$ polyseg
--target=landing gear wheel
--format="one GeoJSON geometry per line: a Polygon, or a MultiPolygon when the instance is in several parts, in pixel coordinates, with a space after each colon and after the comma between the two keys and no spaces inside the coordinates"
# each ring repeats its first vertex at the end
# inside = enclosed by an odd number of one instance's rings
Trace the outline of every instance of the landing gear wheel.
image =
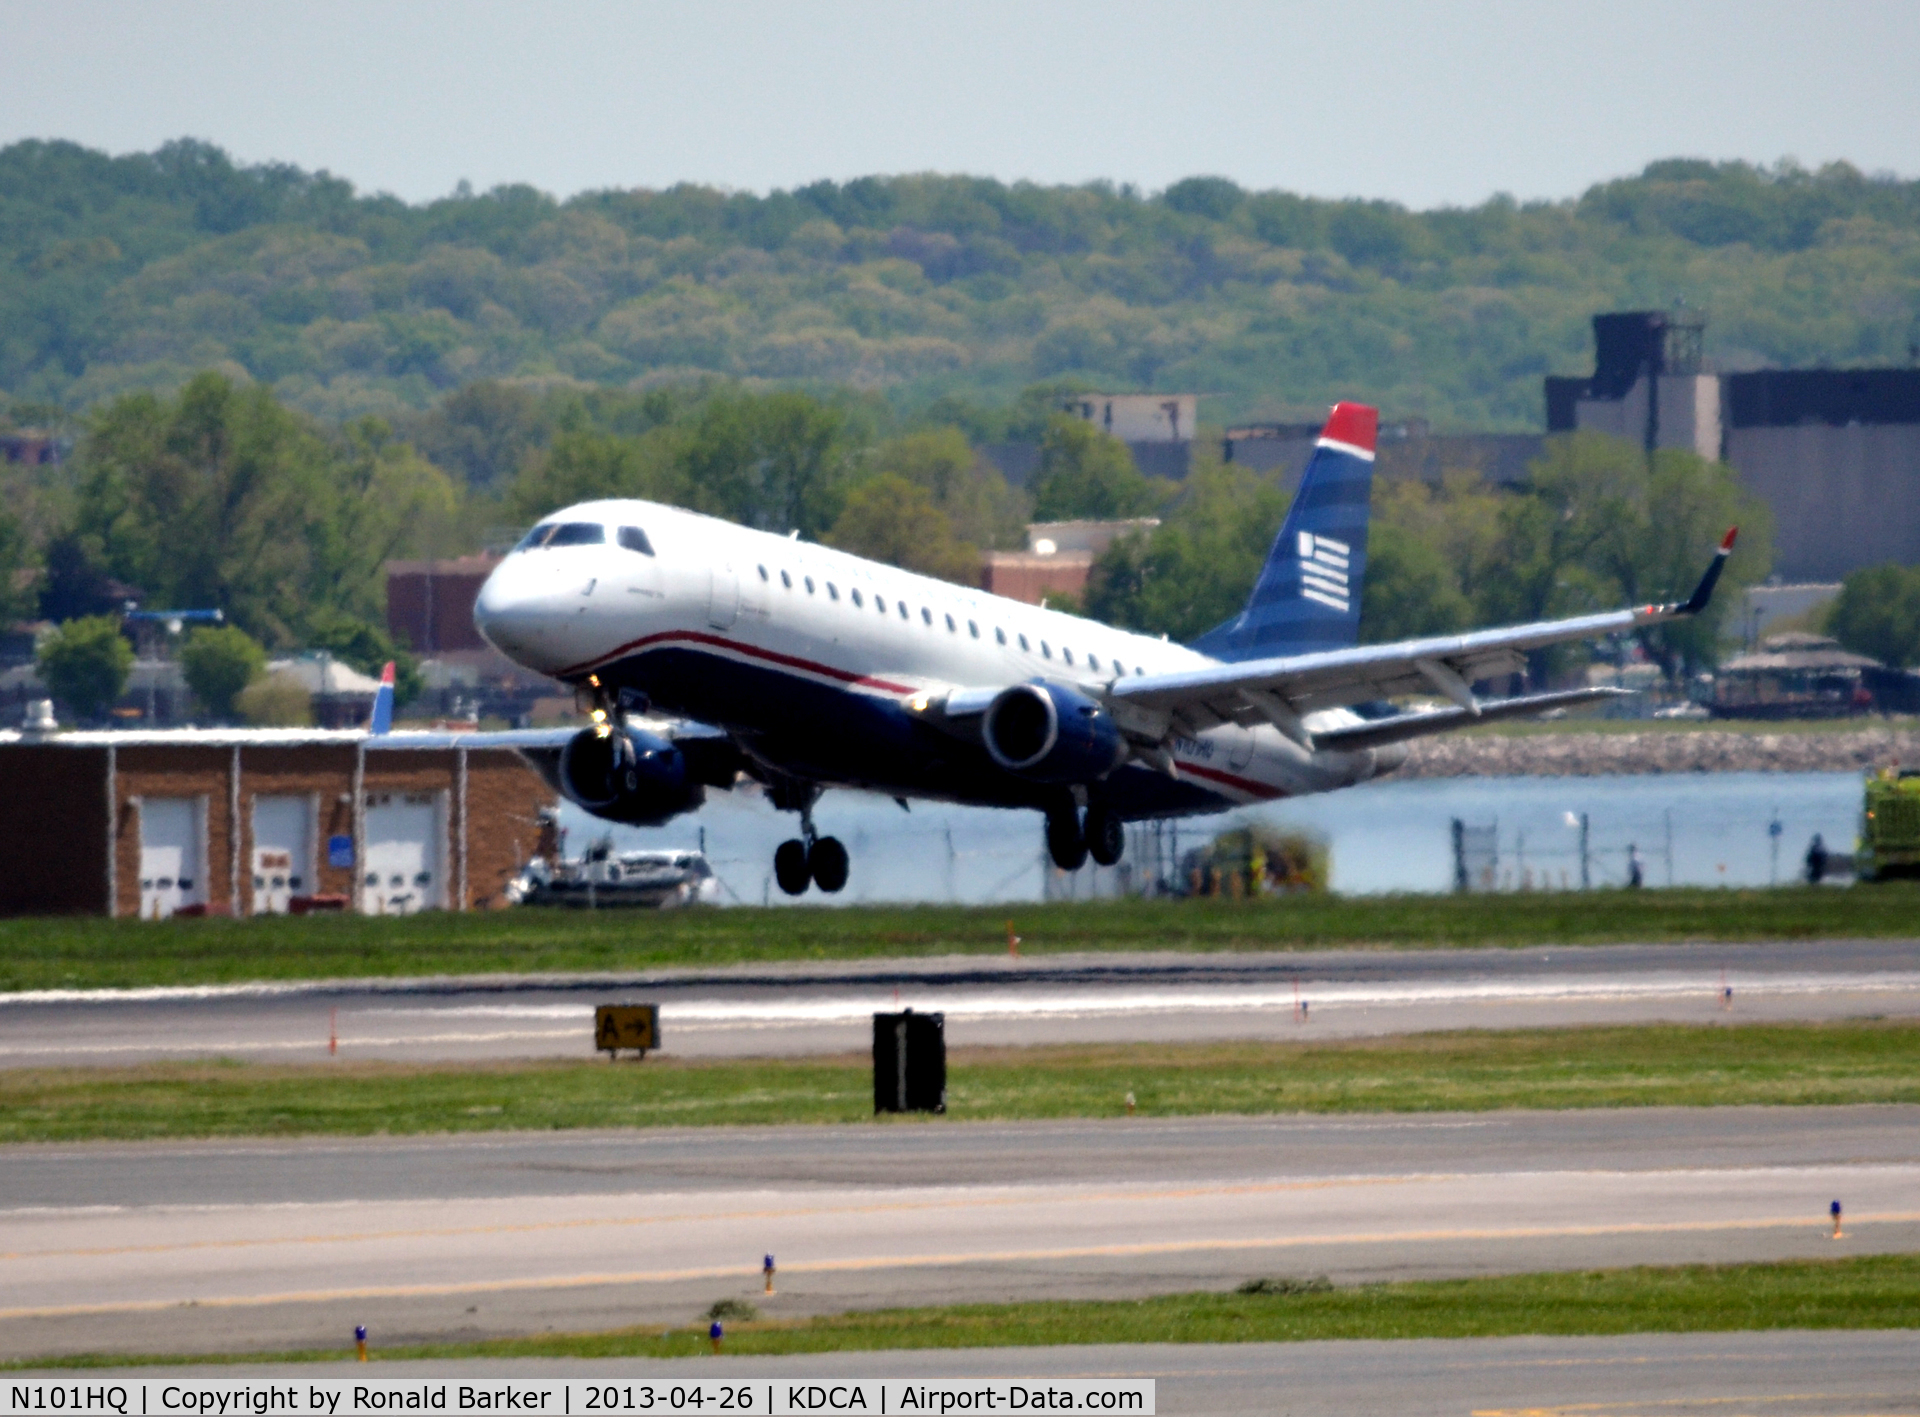
{"type": "Polygon", "coordinates": [[[807,889],[810,881],[809,860],[805,843],[798,839],[789,839],[777,848],[774,859],[774,872],[776,880],[783,892],[793,896],[802,895],[807,889]]]}
{"type": "Polygon", "coordinates": [[[1084,865],[1088,852],[1086,840],[1082,832],[1077,811],[1066,810],[1050,813],[1047,818],[1046,838],[1051,860],[1063,871],[1076,871],[1084,865]]]}
{"type": "Polygon", "coordinates": [[[1091,857],[1098,865],[1112,867],[1120,861],[1125,849],[1124,823],[1115,813],[1103,807],[1093,806],[1086,813],[1084,834],[1091,857]]]}
{"type": "Polygon", "coordinates": [[[835,893],[841,890],[847,882],[849,869],[849,857],[844,847],[834,836],[816,839],[808,858],[808,863],[814,883],[824,892],[835,893]]]}

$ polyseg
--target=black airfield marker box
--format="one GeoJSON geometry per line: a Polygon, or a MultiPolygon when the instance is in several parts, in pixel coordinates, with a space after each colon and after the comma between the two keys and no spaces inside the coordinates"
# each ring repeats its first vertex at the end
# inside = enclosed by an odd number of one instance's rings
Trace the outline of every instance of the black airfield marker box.
{"type": "Polygon", "coordinates": [[[874,1100],[876,1113],[920,1111],[942,1113],[946,1111],[946,1066],[943,1013],[916,1013],[910,1009],[897,1013],[874,1014],[874,1100]]]}

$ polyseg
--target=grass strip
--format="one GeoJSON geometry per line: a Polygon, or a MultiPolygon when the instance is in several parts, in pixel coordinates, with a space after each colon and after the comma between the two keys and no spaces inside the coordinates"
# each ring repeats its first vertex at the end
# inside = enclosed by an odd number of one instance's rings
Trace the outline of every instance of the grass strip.
{"type": "Polygon", "coordinates": [[[71,917],[0,921],[0,990],[197,985],[254,981],[497,973],[604,972],[761,962],[898,958],[954,954],[1004,954],[1009,920],[1023,937],[1023,952],[1172,950],[1223,951],[1322,949],[1347,946],[1428,947],[1913,937],[1920,915],[1920,883],[1890,883],[1862,889],[1660,890],[1485,895],[1297,896],[1248,900],[1124,901],[983,907],[929,906],[579,912],[532,909],[382,918],[357,916],[144,922],[71,917]]]}
{"type": "MultiPolygon", "coordinates": [[[[1072,1046],[951,1050],[947,1121],[1120,1117],[1132,1092],[1141,1116],[1458,1111],[1642,1106],[1803,1105],[1920,1102],[1920,1022],[1906,1020],[1795,1024],[1639,1025],[1540,1030],[1446,1032],[1383,1040],[1072,1046]]],[[[409,1134],[576,1128],[798,1123],[925,1124],[911,1119],[873,1123],[870,1061],[846,1056],[819,1060],[569,1061],[471,1066],[346,1063],[253,1065],[229,1062],[0,1071],[0,1142],[260,1136],[409,1134]]]]}
{"type": "MultiPolygon", "coordinates": [[[[1721,1332],[1781,1329],[1920,1329],[1920,1255],[1891,1255],[1843,1259],[1543,1273],[1441,1281],[1406,1281],[1339,1288],[1281,1284],[1271,1293],[1194,1293],[1115,1301],[1052,1301],[851,1312],[790,1322],[760,1321],[728,1325],[724,1349],[732,1355],[1100,1344],[1279,1342],[1339,1339],[1395,1339],[1721,1332]]],[[[704,1320],[675,1329],[653,1327],[380,1349],[385,1359],[688,1357],[708,1352],[704,1320]]],[[[130,1356],[100,1355],[8,1362],[0,1368],[129,1366],[147,1364],[345,1360],[341,1350],[303,1350],[270,1354],[130,1356]]]]}

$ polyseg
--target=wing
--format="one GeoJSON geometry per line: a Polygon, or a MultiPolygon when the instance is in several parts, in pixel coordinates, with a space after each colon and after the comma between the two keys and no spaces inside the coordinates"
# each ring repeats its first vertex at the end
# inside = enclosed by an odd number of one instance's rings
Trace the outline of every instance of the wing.
{"type": "MultiPolygon", "coordinates": [[[[1530,651],[1696,614],[1707,605],[1737,533],[1731,529],[1689,600],[1463,634],[1206,667],[1184,672],[1130,678],[1113,684],[1108,695],[1117,723],[1133,738],[1160,739],[1172,731],[1191,735],[1230,722],[1248,726],[1266,721],[1307,748],[1317,743],[1302,719],[1314,711],[1405,695],[1438,692],[1458,706],[1439,715],[1401,715],[1348,731],[1345,746],[1357,747],[1438,731],[1488,717],[1491,709],[1501,718],[1601,696],[1582,690],[1530,697],[1526,710],[1481,704],[1471,691],[1473,682],[1519,671],[1530,651]]],[[[1335,746],[1342,730],[1324,736],[1322,746],[1335,746]]]]}

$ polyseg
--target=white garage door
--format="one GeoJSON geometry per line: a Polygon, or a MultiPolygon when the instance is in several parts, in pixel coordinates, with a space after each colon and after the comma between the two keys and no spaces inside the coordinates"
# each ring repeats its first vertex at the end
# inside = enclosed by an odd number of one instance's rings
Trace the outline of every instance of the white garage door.
{"type": "Polygon", "coordinates": [[[185,906],[205,901],[205,883],[201,872],[200,827],[201,805],[198,798],[149,798],[140,803],[140,917],[150,919],[166,918],[185,906]]]}
{"type": "Polygon", "coordinates": [[[291,897],[312,894],[313,849],[312,828],[314,809],[311,797],[289,796],[256,796],[253,807],[252,913],[287,913],[291,897]]]}
{"type": "Polygon", "coordinates": [[[371,914],[404,914],[442,906],[444,898],[441,879],[442,812],[437,794],[383,794],[369,797],[365,818],[365,865],[363,873],[362,910],[371,914]]]}

